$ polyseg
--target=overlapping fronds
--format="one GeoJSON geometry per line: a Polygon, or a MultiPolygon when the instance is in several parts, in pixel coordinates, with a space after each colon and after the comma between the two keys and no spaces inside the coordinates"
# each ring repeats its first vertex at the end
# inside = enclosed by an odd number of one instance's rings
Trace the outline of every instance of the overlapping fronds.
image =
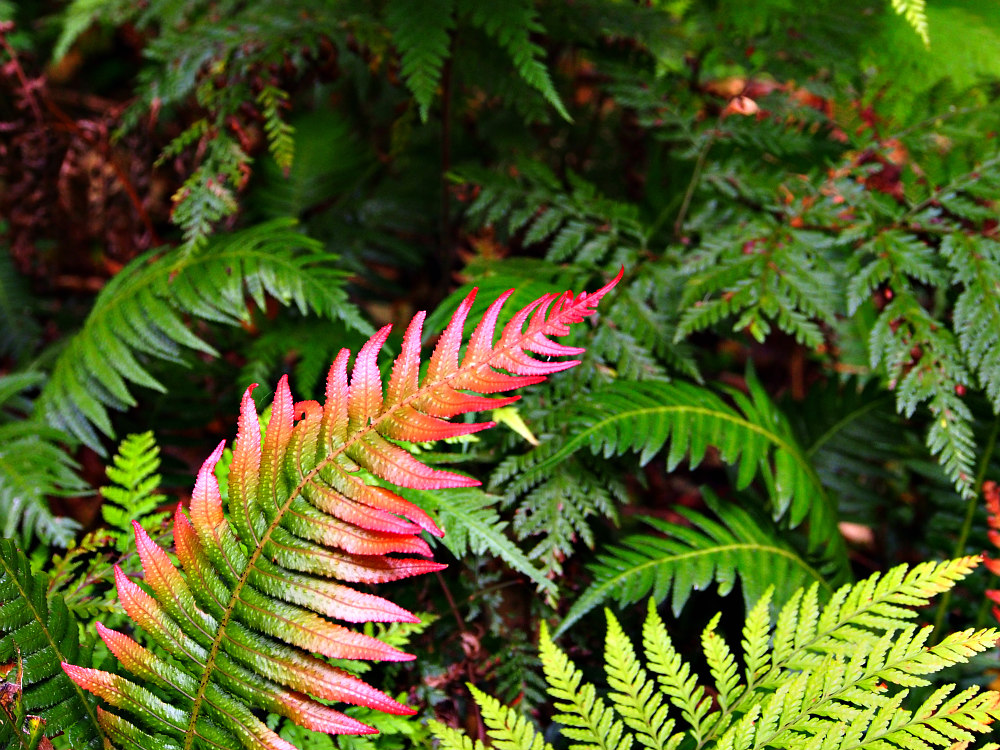
{"type": "Polygon", "coordinates": [[[542,480],[553,468],[584,447],[606,457],[635,451],[643,465],[666,447],[668,471],[686,457],[693,467],[701,462],[709,445],[717,448],[722,460],[737,467],[736,486],[743,489],[758,476],[768,489],[775,519],[785,518],[794,526],[808,519],[811,547],[822,551],[824,560],[845,575],[846,553],[838,530],[835,510],[810,461],[797,442],[790,426],[751,373],[747,380],[751,396],[731,391],[734,407],[706,388],[687,383],[635,382],[615,382],[594,390],[586,402],[570,404],[560,415],[559,423],[566,426],[567,440],[545,444],[523,458],[508,459],[524,471],[512,481],[511,491],[523,490],[542,480]]]}
{"type": "Polygon", "coordinates": [[[28,561],[12,540],[0,538],[0,663],[9,667],[6,678],[0,678],[0,705],[0,747],[30,750],[29,738],[33,731],[37,738],[65,733],[75,750],[102,749],[104,735],[99,726],[93,699],[78,686],[69,680],[59,665],[66,661],[85,665],[89,664],[89,655],[80,649],[78,626],[59,595],[48,596],[49,581],[46,575],[32,573],[28,561]],[[20,710],[7,711],[15,700],[20,710]]]}
{"type": "MultiPolygon", "coordinates": [[[[994,629],[969,630],[947,636],[936,645],[929,645],[930,628],[918,628],[912,623],[916,608],[953,586],[977,565],[976,558],[921,564],[908,571],[905,565],[838,590],[825,606],[820,607],[816,585],[796,591],[772,623],[769,592],[748,612],[742,632],[742,654],[733,649],[719,631],[719,615],[702,632],[701,644],[711,681],[706,685],[675,648],[651,600],[643,631],[644,666],[615,616],[607,610],[608,627],[604,654],[609,691],[604,698],[552,640],[543,622],[540,651],[560,733],[576,748],[626,750],[637,745],[672,750],[687,745],[718,750],[775,747],[896,749],[966,747],[1000,718],[1000,693],[945,684],[915,707],[906,706],[910,688],[929,685],[926,676],[963,662],[993,646],[1000,632],[994,629]]],[[[506,709],[477,691],[474,695],[484,714],[502,719],[487,722],[487,733],[497,746],[544,748],[541,732],[520,722],[506,709]]],[[[457,731],[437,724],[431,726],[444,750],[466,750],[472,745],[457,731]]]]}
{"type": "Polygon", "coordinates": [[[488,553],[503,561],[514,570],[528,577],[540,591],[553,596],[556,589],[555,583],[540,570],[511,539],[506,532],[509,523],[501,519],[495,507],[502,498],[484,492],[477,488],[465,488],[447,493],[431,490],[410,490],[403,493],[405,497],[433,515],[446,534],[441,542],[459,559],[467,553],[480,554],[488,553]]]}
{"type": "Polygon", "coordinates": [[[121,409],[136,404],[129,387],[137,385],[164,390],[143,362],[149,358],[181,362],[185,349],[216,355],[214,347],[192,332],[183,317],[188,316],[235,326],[249,319],[251,301],[262,309],[268,296],[302,311],[340,319],[355,327],[366,328],[340,287],[344,276],[332,267],[332,257],[317,243],[294,230],[292,221],[277,220],[218,238],[191,253],[169,252],[157,258],[141,257],[128,266],[105,286],[81,329],[63,349],[39,398],[38,411],[45,420],[95,448],[100,449],[99,433],[114,435],[108,409],[121,409]]]}
{"type": "Polygon", "coordinates": [[[592,609],[614,599],[621,607],[649,596],[658,604],[669,597],[674,614],[679,614],[693,590],[702,590],[715,583],[721,596],[728,594],[739,577],[743,596],[748,610],[770,587],[779,605],[788,599],[797,588],[815,582],[829,594],[832,590],[821,572],[813,567],[785,541],[773,525],[733,503],[722,502],[706,491],[704,497],[718,520],[685,508],[676,509],[691,526],[649,518],[642,519],[652,528],[632,535],[606,550],[589,567],[594,580],[574,603],[556,632],[556,636],[570,629],[576,621],[592,609]]]}
{"type": "Polygon", "coordinates": [[[518,312],[495,338],[496,321],[509,293],[496,300],[481,318],[460,357],[464,327],[475,293],[459,306],[437,344],[421,378],[420,346],[423,312],[411,321],[387,384],[383,384],[376,359],[391,329],[384,326],[360,350],[348,377],[349,350],[341,350],[328,373],[325,405],[313,401],[293,402],[285,377],[279,383],[263,437],[250,387],[243,397],[224,503],[214,469],[225,447],[220,444],[199,471],[188,514],[178,507],[173,530],[180,570],[138,523],[134,524],[136,543],[151,594],[116,569],[116,584],[124,609],[173,660],[164,659],[124,634],[97,624],[100,636],[134,679],[64,663],[64,668],[73,681],[100,696],[112,709],[99,711],[101,726],[120,749],[160,747],[290,750],[294,748],[257,718],[254,708],[279,714],[311,730],[335,734],[366,734],[375,730],[329,706],[326,701],[347,702],[401,715],[412,710],[318,657],[371,661],[404,661],[413,658],[388,643],[331,622],[414,621],[413,615],[385,599],[356,591],[335,581],[378,583],[440,569],[419,533],[443,534],[429,515],[384,485],[424,490],[475,486],[476,479],[425,465],[396,441],[429,441],[478,432],[493,423],[448,423],[447,417],[509,404],[518,396],[495,399],[482,396],[534,384],[579,362],[552,358],[583,352],[551,340],[594,313],[597,303],[618,282],[616,278],[593,294],[547,294],[518,312]],[[154,684],[159,693],[149,692],[142,683],[154,684]]]}
{"type": "Polygon", "coordinates": [[[21,418],[32,409],[31,400],[20,395],[26,390],[36,387],[45,381],[40,373],[29,372],[0,376],[0,536],[17,537],[27,544],[35,535],[43,541],[65,546],[71,542],[78,524],[70,518],[54,516],[49,506],[48,497],[86,492],[86,484],[76,475],[76,466],[59,444],[69,439],[65,434],[40,422],[37,418],[21,418]]]}

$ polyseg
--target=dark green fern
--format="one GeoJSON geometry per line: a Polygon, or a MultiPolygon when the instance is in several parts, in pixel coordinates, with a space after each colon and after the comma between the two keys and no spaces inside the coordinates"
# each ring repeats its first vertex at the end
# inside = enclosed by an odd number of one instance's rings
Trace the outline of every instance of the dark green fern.
{"type": "MultiPolygon", "coordinates": [[[[78,625],[59,596],[48,597],[48,576],[31,572],[28,561],[12,540],[0,538],[0,664],[17,664],[17,668],[8,674],[8,685],[0,684],[0,688],[16,689],[23,710],[27,715],[39,717],[44,724],[44,735],[50,737],[64,732],[73,750],[98,750],[104,747],[104,734],[97,722],[95,702],[84,690],[70,681],[60,665],[64,662],[89,665],[89,654],[80,649],[78,625]],[[20,682],[11,688],[9,678],[16,674],[20,682]]],[[[0,713],[0,746],[29,749],[22,726],[11,726],[8,714],[0,713]]]]}
{"type": "Polygon", "coordinates": [[[659,604],[669,597],[674,614],[679,615],[693,590],[703,590],[715,583],[721,596],[728,594],[739,579],[747,610],[770,588],[777,607],[789,600],[796,589],[815,583],[827,598],[833,590],[823,572],[813,567],[785,540],[773,524],[732,502],[725,503],[706,491],[702,494],[717,520],[702,513],[681,508],[677,511],[690,525],[650,518],[643,519],[650,529],[631,535],[599,554],[596,561],[589,566],[594,580],[573,604],[554,635],[566,632],[589,611],[614,599],[621,607],[651,596],[659,604]]]}
{"type": "Polygon", "coordinates": [[[62,351],[39,399],[38,409],[43,418],[100,451],[99,433],[114,435],[108,409],[122,409],[136,404],[129,384],[164,390],[143,362],[148,358],[181,362],[185,349],[216,356],[215,348],[191,331],[183,316],[193,316],[210,322],[237,325],[250,319],[250,301],[263,310],[269,297],[301,311],[341,320],[364,331],[368,328],[342,291],[343,274],[333,268],[334,257],[323,251],[321,245],[294,230],[294,222],[277,220],[229,235],[221,235],[193,252],[175,251],[134,261],[103,289],[83,326],[62,351]]]}

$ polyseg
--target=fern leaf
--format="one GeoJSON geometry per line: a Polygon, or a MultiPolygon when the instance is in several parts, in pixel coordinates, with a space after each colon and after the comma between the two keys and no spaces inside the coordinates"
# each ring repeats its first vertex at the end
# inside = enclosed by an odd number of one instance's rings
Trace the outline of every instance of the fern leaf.
{"type": "Polygon", "coordinates": [[[131,521],[139,521],[147,531],[151,531],[170,514],[166,513],[153,514],[164,503],[165,497],[157,492],[161,478],[156,472],[160,464],[159,449],[151,432],[129,435],[122,441],[116,454],[106,470],[107,476],[114,484],[101,488],[100,493],[104,499],[101,508],[102,517],[109,527],[108,532],[116,541],[119,552],[132,551],[131,534],[126,533],[125,529],[131,530],[131,521]]]}
{"type": "Polygon", "coordinates": [[[926,13],[925,0],[891,0],[891,4],[895,12],[903,17],[923,41],[924,45],[929,47],[930,41],[928,30],[928,23],[926,13]]]}
{"type": "Polygon", "coordinates": [[[530,34],[544,31],[537,18],[537,12],[531,0],[512,0],[502,3],[463,2],[464,8],[474,24],[484,29],[509,55],[517,72],[526,83],[539,92],[552,107],[567,121],[573,120],[555,89],[547,68],[541,60],[544,50],[531,40],[530,34]]]}
{"type": "Polygon", "coordinates": [[[505,531],[508,524],[501,519],[495,508],[500,498],[486,493],[476,488],[465,488],[449,492],[410,490],[402,492],[403,496],[434,515],[437,523],[446,533],[442,543],[458,558],[468,553],[479,554],[488,553],[502,560],[514,570],[528,577],[535,585],[538,591],[550,596],[555,596],[556,586],[524,553],[509,537],[505,531]]]}
{"type": "Polygon", "coordinates": [[[699,743],[707,730],[705,719],[711,709],[711,698],[706,695],[704,688],[699,685],[697,676],[676,650],[651,599],[648,603],[647,615],[643,627],[643,645],[647,658],[649,669],[657,675],[657,680],[668,699],[681,713],[699,743]]]}
{"type": "Polygon", "coordinates": [[[551,745],[545,741],[541,734],[533,727],[528,719],[514,710],[500,704],[500,702],[469,684],[469,689],[482,712],[483,719],[490,733],[493,747],[499,750],[553,750],[551,745]]]}
{"type": "Polygon", "coordinates": [[[740,577],[744,599],[748,608],[771,586],[777,588],[779,601],[784,602],[796,588],[814,582],[827,587],[824,576],[799,556],[774,530],[770,530],[750,513],[733,503],[722,503],[706,492],[705,498],[722,523],[717,523],[702,514],[685,509],[678,510],[692,525],[687,527],[651,518],[643,519],[658,534],[642,533],[629,537],[599,556],[597,562],[590,566],[594,581],[573,604],[557,631],[557,635],[567,630],[590,610],[611,599],[624,606],[651,596],[657,603],[670,596],[674,612],[680,614],[692,590],[703,589],[716,581],[721,595],[727,594],[740,577]]]}
{"type": "Polygon", "coordinates": [[[625,731],[623,723],[615,717],[615,713],[597,694],[593,685],[582,683],[583,673],[575,668],[563,652],[556,648],[543,621],[540,637],[540,654],[551,696],[555,699],[554,707],[557,712],[554,719],[563,725],[563,734],[568,738],[575,741],[573,748],[598,748],[602,750],[629,750],[633,740],[625,731]]]}
{"type": "Polygon", "coordinates": [[[668,708],[654,682],[650,680],[636,657],[634,649],[617,620],[609,610],[605,610],[607,622],[607,633],[605,643],[605,660],[608,683],[612,691],[609,696],[625,724],[632,729],[641,745],[658,750],[664,750],[677,744],[682,735],[672,738],[675,722],[668,718],[668,708]]]}
{"type": "Polygon", "coordinates": [[[646,463],[670,441],[666,460],[669,471],[687,455],[692,467],[700,463],[709,444],[717,447],[724,462],[738,465],[737,488],[746,487],[759,473],[772,491],[774,517],[786,516],[794,526],[808,518],[811,547],[819,549],[839,580],[847,580],[846,551],[837,527],[837,515],[808,457],[797,444],[788,423],[768,399],[752,375],[748,379],[752,398],[732,394],[739,408],[730,407],[708,389],[684,383],[616,382],[594,391],[587,403],[569,405],[560,417],[571,437],[535,450],[536,462],[513,484],[512,491],[531,486],[555,466],[585,446],[607,457],[631,450],[639,452],[640,463],[646,463]]]}
{"type": "MultiPolygon", "coordinates": [[[[49,583],[47,575],[31,573],[28,561],[11,539],[0,539],[0,664],[18,663],[20,673],[17,688],[22,709],[30,715],[39,716],[44,723],[44,733],[50,736],[64,732],[75,749],[103,748],[103,738],[92,699],[79,687],[70,681],[59,667],[60,662],[73,661],[87,664],[90,656],[80,648],[79,629],[60,596],[47,597],[49,583]]],[[[21,725],[10,726],[11,715],[0,714],[0,744],[8,748],[16,736],[21,744],[21,725]]]]}
{"type": "Polygon", "coordinates": [[[26,545],[33,537],[62,546],[69,546],[79,525],[71,519],[55,516],[49,506],[47,497],[87,492],[88,486],[76,475],[76,465],[59,444],[69,440],[64,433],[41,423],[35,417],[18,419],[16,414],[31,410],[31,401],[20,394],[44,381],[40,373],[18,373],[0,376],[0,534],[4,537],[19,537],[26,545]]]}
{"type": "Polygon", "coordinates": [[[294,128],[282,119],[281,110],[288,105],[288,94],[283,90],[271,85],[265,85],[257,95],[257,102],[264,120],[264,128],[267,138],[269,151],[276,164],[287,177],[293,165],[295,149],[294,128]]]}
{"type": "Polygon", "coordinates": [[[270,222],[220,238],[191,253],[175,251],[153,260],[148,257],[139,258],[112,279],[100,293],[80,332],[73,336],[55,363],[52,374],[39,399],[38,410],[48,422],[102,452],[98,432],[113,436],[108,408],[121,409],[135,404],[129,384],[164,390],[141,361],[146,357],[180,362],[184,348],[215,355],[215,349],[188,329],[181,316],[188,314],[213,322],[235,325],[249,318],[246,295],[263,308],[268,295],[286,305],[294,305],[303,313],[310,311],[364,328],[340,287],[342,275],[331,268],[329,255],[322,251],[320,245],[293,230],[293,222],[287,220],[270,222]]]}
{"type": "Polygon", "coordinates": [[[422,122],[426,122],[430,105],[436,93],[445,60],[449,54],[450,34],[455,25],[454,0],[435,0],[431,2],[412,3],[405,0],[390,0],[385,7],[385,21],[393,36],[393,41],[401,55],[401,72],[417,104],[422,122]]]}
{"type": "Polygon", "coordinates": [[[347,702],[401,715],[412,710],[318,657],[369,661],[403,661],[413,658],[388,643],[332,622],[413,621],[414,615],[379,597],[358,592],[333,580],[375,583],[439,569],[420,533],[443,534],[428,515],[382,484],[425,490],[476,485],[470,477],[425,466],[396,441],[427,441],[479,431],[492,423],[448,423],[447,417],[510,403],[516,396],[493,399],[482,396],[537,383],[577,362],[551,358],[582,352],[553,340],[590,315],[618,278],[591,294],[548,294],[516,313],[494,342],[497,318],[508,294],[493,302],[474,329],[462,355],[463,328],[475,294],[463,301],[438,341],[422,377],[419,354],[423,312],[410,323],[388,381],[384,385],[376,361],[390,328],[380,329],[360,350],[348,377],[349,351],[342,350],[330,368],[324,406],[311,400],[294,404],[285,377],[279,382],[264,437],[249,387],[242,400],[225,504],[214,471],[225,447],[221,443],[203,464],[196,481],[188,515],[178,506],[172,528],[182,572],[135,522],[136,545],[152,595],[116,568],[116,587],[124,609],[172,659],[168,661],[126,635],[98,624],[98,633],[132,678],[65,664],[68,676],[112,705],[116,719],[101,718],[108,733],[163,733],[185,750],[207,747],[289,750],[293,747],[255,717],[255,707],[278,713],[310,730],[338,734],[365,734],[375,730],[317,700],[347,702]],[[143,688],[145,681],[157,685],[160,695],[143,688]]]}

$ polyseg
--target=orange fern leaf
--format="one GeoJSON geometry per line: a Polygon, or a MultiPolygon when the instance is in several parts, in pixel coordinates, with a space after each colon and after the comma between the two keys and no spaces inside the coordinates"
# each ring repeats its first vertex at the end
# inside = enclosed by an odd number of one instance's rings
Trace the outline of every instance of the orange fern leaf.
{"type": "Polygon", "coordinates": [[[187,514],[178,507],[173,524],[178,568],[136,523],[136,542],[150,593],[117,569],[117,593],[127,613],[174,659],[170,664],[124,634],[98,625],[99,635],[134,679],[65,664],[66,675],[112,707],[99,710],[98,720],[116,746],[130,750],[246,747],[251,750],[289,750],[293,747],[259,720],[253,708],[280,714],[312,730],[334,734],[365,734],[374,730],[318,701],[338,701],[405,715],[413,711],[322,658],[402,661],[413,657],[381,641],[334,622],[415,621],[414,615],[380,597],[356,591],[340,582],[376,583],[439,570],[421,533],[444,534],[431,517],[381,483],[420,490],[478,485],[466,475],[428,467],[398,445],[398,441],[426,441],[472,433],[492,426],[491,422],[452,424],[447,419],[458,414],[507,405],[519,396],[488,397],[542,381],[549,375],[579,364],[577,360],[551,360],[584,351],[552,340],[594,313],[598,303],[621,278],[622,274],[594,293],[545,295],[514,315],[497,336],[497,321],[510,291],[492,304],[475,327],[462,355],[463,331],[476,291],[463,300],[432,352],[425,375],[420,378],[420,341],[424,312],[415,316],[405,332],[401,352],[385,385],[376,361],[390,329],[382,328],[361,348],[348,375],[349,351],[341,350],[329,371],[324,405],[313,401],[294,403],[285,377],[278,383],[267,428],[262,436],[250,386],[242,398],[225,505],[214,470],[225,446],[221,443],[200,468],[187,514]],[[154,683],[169,702],[144,688],[154,683]]]}

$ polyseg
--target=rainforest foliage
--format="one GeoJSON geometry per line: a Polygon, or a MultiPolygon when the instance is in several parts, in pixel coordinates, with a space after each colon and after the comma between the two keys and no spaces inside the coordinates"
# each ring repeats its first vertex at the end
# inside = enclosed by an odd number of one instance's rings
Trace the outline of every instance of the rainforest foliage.
{"type": "Polygon", "coordinates": [[[1000,9],[977,0],[648,0],[146,0],[0,0],[0,747],[137,749],[700,748],[976,747],[1000,714],[995,680],[1000,551],[1000,9]]]}

